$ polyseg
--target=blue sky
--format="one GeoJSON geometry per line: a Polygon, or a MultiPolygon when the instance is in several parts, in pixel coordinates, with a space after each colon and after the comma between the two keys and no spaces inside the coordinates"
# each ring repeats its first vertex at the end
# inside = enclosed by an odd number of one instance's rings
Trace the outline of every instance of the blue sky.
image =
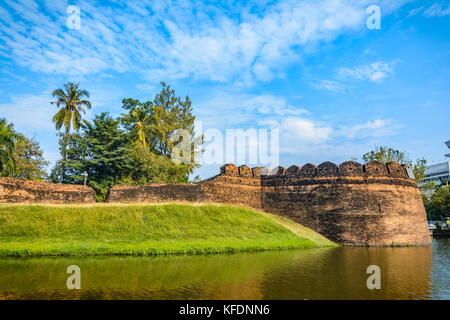
{"type": "MultiPolygon", "coordinates": [[[[56,111],[56,107],[50,104],[52,91],[68,81],[79,81],[90,93],[93,106],[87,118],[104,111],[118,116],[121,112],[121,100],[128,97],[151,100],[159,89],[159,81],[165,81],[172,85],[180,96],[190,95],[197,118],[203,122],[203,129],[214,128],[223,132],[227,129],[277,128],[280,136],[280,164],[286,166],[310,162],[318,164],[327,160],[339,163],[367,152],[377,145],[387,145],[408,152],[410,158],[425,157],[430,164],[445,161],[444,153],[449,153],[444,144],[450,137],[449,123],[450,113],[450,5],[448,1],[214,1],[204,2],[182,1],[64,1],[2,0],[0,6],[0,116],[15,124],[16,129],[38,140],[48,159],[54,161],[59,158],[56,132],[50,118],[56,111]],[[369,29],[366,24],[369,5],[378,5],[381,11],[381,29],[369,29]],[[81,10],[81,27],[73,30],[67,27],[68,5],[77,5],[81,10]]],[[[203,178],[216,174],[220,164],[204,166],[196,172],[203,178]]]]}

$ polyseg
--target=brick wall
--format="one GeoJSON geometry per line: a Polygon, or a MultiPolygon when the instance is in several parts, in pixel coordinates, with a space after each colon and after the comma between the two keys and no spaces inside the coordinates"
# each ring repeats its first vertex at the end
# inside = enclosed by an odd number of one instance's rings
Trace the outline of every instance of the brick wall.
{"type": "Polygon", "coordinates": [[[255,168],[251,169],[246,166],[237,167],[232,164],[228,164],[222,167],[219,175],[195,184],[132,186],[117,186],[111,189],[108,198],[108,202],[159,202],[170,201],[213,202],[248,206],[268,212],[288,217],[314,230],[332,240],[342,244],[359,245],[429,245],[431,241],[427,225],[425,210],[415,181],[408,176],[405,167],[395,163],[385,164],[373,161],[363,165],[349,160],[338,166],[330,162],[325,162],[318,166],[307,164],[302,167],[292,166],[287,169],[279,167],[271,171],[265,168],[255,168]]]}
{"type": "Polygon", "coordinates": [[[95,191],[91,188],[78,185],[72,185],[56,184],[39,181],[22,180],[9,178],[0,178],[0,203],[84,203],[95,202],[95,191]]]}

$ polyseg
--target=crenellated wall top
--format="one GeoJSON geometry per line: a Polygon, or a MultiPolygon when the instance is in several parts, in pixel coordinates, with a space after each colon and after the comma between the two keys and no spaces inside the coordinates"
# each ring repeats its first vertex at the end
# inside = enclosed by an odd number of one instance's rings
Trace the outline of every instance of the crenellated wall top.
{"type": "Polygon", "coordinates": [[[220,168],[220,175],[227,176],[245,177],[278,176],[312,178],[321,177],[350,176],[358,177],[356,176],[366,177],[370,176],[381,177],[390,177],[414,179],[411,175],[411,170],[407,170],[408,166],[392,162],[386,164],[378,161],[373,161],[363,164],[353,161],[347,161],[338,165],[332,162],[327,161],[317,165],[309,163],[302,165],[304,166],[293,165],[288,168],[280,166],[270,169],[263,167],[257,167],[251,168],[246,165],[238,166],[231,163],[225,165],[220,168]]]}

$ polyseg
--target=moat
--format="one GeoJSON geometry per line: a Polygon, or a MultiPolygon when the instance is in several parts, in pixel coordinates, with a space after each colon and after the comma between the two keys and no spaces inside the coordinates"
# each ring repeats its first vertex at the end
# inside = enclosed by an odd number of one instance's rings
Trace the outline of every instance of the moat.
{"type": "Polygon", "coordinates": [[[433,239],[433,247],[378,248],[326,248],[203,256],[125,257],[72,257],[0,258],[0,299],[450,299],[450,239],[442,239],[433,239]],[[78,265],[81,270],[81,290],[68,290],[66,284],[67,276],[66,269],[69,265],[78,265]],[[366,272],[368,265],[378,265],[381,270],[381,289],[367,290],[366,281],[369,276],[366,272]]]}

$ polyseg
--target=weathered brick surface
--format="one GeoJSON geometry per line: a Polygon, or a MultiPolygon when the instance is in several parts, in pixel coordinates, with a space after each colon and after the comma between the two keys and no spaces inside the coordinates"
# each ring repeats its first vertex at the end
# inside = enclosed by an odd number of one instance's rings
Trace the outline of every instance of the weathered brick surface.
{"type": "Polygon", "coordinates": [[[239,175],[245,177],[252,177],[253,175],[252,169],[249,167],[245,165],[243,165],[238,168],[239,170],[239,175]]]}
{"type": "Polygon", "coordinates": [[[295,176],[300,174],[301,167],[300,167],[296,165],[293,165],[291,166],[287,169],[285,174],[289,176],[295,176]]]}
{"type": "Polygon", "coordinates": [[[72,185],[56,184],[39,181],[22,180],[9,178],[0,178],[0,203],[82,203],[95,202],[95,191],[91,188],[78,185],[72,185]]]}
{"type": "Polygon", "coordinates": [[[354,161],[347,161],[339,165],[339,171],[340,175],[355,176],[362,176],[363,172],[363,170],[362,165],[354,161]]]}
{"type": "Polygon", "coordinates": [[[154,185],[140,186],[123,186],[117,185],[111,189],[108,195],[108,202],[153,202],[180,201],[199,202],[208,201],[198,184],[152,184],[154,185]]]}
{"type": "Polygon", "coordinates": [[[431,241],[427,225],[425,210],[416,183],[407,176],[405,167],[392,163],[386,165],[376,162],[371,162],[363,166],[355,162],[345,162],[339,166],[328,161],[318,167],[312,164],[307,164],[302,167],[290,167],[287,171],[283,168],[274,174],[262,174],[268,172],[265,168],[253,168],[252,173],[244,167],[240,171],[235,165],[229,164],[221,168],[221,174],[196,184],[182,185],[117,186],[111,189],[108,202],[152,202],[175,201],[213,202],[243,205],[288,217],[316,231],[330,239],[342,244],[361,245],[430,245],[431,241]]]}

